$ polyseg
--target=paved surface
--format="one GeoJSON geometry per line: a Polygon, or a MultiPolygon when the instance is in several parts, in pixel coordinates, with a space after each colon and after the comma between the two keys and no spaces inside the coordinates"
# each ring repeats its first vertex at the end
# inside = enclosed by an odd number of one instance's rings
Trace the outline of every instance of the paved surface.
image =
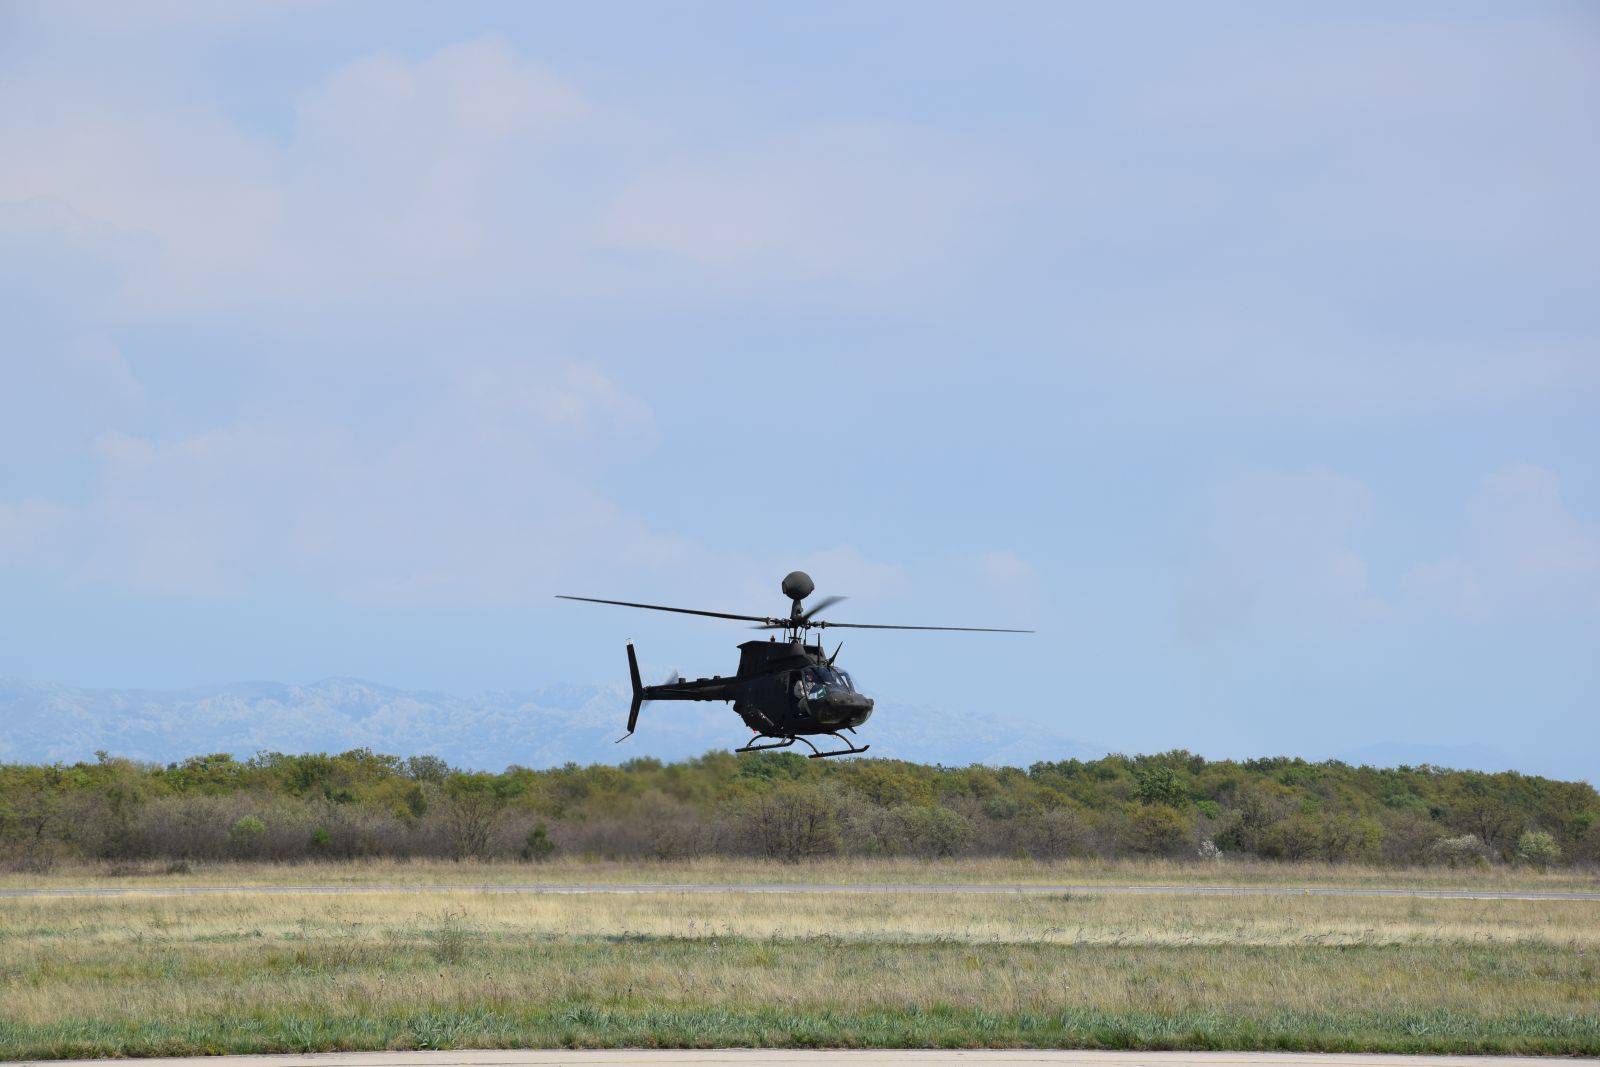
{"type": "Polygon", "coordinates": [[[1553,901],[1600,901],[1600,891],[1467,890],[1412,888],[1171,885],[926,884],[708,883],[646,883],[412,884],[390,883],[359,885],[287,885],[77,887],[0,889],[0,898],[75,896],[105,897],[129,895],[284,894],[437,893],[462,892],[553,895],[742,893],[749,894],[935,894],[958,895],[1028,894],[1114,894],[1119,895],[1392,897],[1438,899],[1553,901]]]}
{"type": "MultiPolygon", "coordinates": [[[[758,1063],[791,1067],[803,1065],[849,1065],[853,1067],[907,1067],[912,1064],[943,1064],[1072,1065],[1076,1067],[1347,1067],[1522,1067],[1551,1062],[1536,1058],[1295,1054],[1291,1053],[1038,1051],[1032,1050],[907,1050],[901,1051],[736,1049],[679,1051],[629,1050],[579,1051],[543,1050],[347,1053],[225,1057],[215,1061],[227,1067],[511,1067],[557,1065],[737,1065],[758,1063]]],[[[178,1059],[138,1060],[139,1067],[194,1067],[194,1061],[178,1059]]],[[[127,1067],[129,1060],[74,1061],[84,1067],[127,1067]]],[[[1574,1064],[1600,1064],[1600,1060],[1562,1060],[1574,1064]]]]}

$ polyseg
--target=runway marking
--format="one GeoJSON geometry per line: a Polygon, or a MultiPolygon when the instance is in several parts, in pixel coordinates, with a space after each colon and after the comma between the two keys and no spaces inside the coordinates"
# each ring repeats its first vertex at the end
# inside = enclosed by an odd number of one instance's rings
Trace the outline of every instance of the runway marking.
{"type": "Polygon", "coordinates": [[[473,893],[555,895],[728,894],[816,895],[821,894],[1047,895],[1086,894],[1182,896],[1309,896],[1531,901],[1600,901],[1600,891],[1483,890],[1375,887],[1068,884],[952,884],[898,883],[857,884],[801,883],[632,883],[418,884],[380,883],[359,885],[249,885],[14,888],[0,889],[0,898],[164,896],[254,894],[473,893]]]}

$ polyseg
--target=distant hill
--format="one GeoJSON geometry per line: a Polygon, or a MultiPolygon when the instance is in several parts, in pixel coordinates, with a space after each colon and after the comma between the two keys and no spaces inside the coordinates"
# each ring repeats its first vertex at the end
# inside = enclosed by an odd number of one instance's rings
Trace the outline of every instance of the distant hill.
{"type": "MultiPolygon", "coordinates": [[[[432,754],[465,768],[500,770],[512,763],[537,769],[568,763],[615,763],[644,755],[672,761],[743,743],[749,733],[725,705],[673,703],[648,706],[639,734],[621,745],[611,743],[622,733],[628,699],[621,687],[554,685],[523,692],[489,692],[472,698],[398,689],[351,678],[329,678],[307,685],[254,682],[178,690],[88,689],[0,678],[0,762],[68,762],[92,758],[96,749],[139,760],[170,762],[202,752],[228,752],[244,758],[259,751],[308,752],[370,748],[401,756],[432,754]]],[[[1092,758],[1105,753],[1075,738],[1008,717],[881,703],[863,734],[874,754],[926,763],[1027,765],[1042,759],[1092,758]]]]}

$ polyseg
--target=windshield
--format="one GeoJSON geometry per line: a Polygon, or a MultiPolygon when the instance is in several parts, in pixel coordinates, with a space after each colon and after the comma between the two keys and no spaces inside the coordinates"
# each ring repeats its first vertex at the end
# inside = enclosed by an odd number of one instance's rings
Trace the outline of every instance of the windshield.
{"type": "Polygon", "coordinates": [[[829,688],[849,691],[853,691],[854,687],[852,680],[847,672],[831,667],[814,665],[806,668],[802,672],[803,683],[808,698],[819,698],[825,696],[829,688]]]}

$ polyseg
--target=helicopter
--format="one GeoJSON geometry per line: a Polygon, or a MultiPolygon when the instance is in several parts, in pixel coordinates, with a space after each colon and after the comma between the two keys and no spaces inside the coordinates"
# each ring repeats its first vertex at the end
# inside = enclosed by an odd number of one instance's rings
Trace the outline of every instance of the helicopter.
{"type": "Polygon", "coordinates": [[[816,590],[810,575],[794,570],[781,581],[781,592],[792,601],[787,617],[754,616],[588,597],[560,595],[556,598],[756,623],[755,629],[781,631],[784,639],[752,640],[739,644],[740,660],[735,675],[682,679],[675,675],[662,685],[642,686],[636,654],[631,640],[626,647],[633,695],[626,730],[619,743],[634,734],[643,704],[656,700],[726,701],[754,733],[750,741],[735,751],[743,753],[790,747],[798,741],[811,748],[809,759],[859,754],[871,746],[848,741],[840,731],[853,733],[871,717],[874,700],[857,690],[850,673],[835,665],[843,642],[828,656],[819,640],[808,643],[808,631],[832,628],[1010,633],[1031,633],[1035,631],[984,627],[918,626],[833,622],[818,618],[822,612],[847,598],[840,596],[822,597],[808,609],[802,602],[816,590]],[[844,747],[823,751],[809,739],[813,736],[829,736],[844,747]]]}

